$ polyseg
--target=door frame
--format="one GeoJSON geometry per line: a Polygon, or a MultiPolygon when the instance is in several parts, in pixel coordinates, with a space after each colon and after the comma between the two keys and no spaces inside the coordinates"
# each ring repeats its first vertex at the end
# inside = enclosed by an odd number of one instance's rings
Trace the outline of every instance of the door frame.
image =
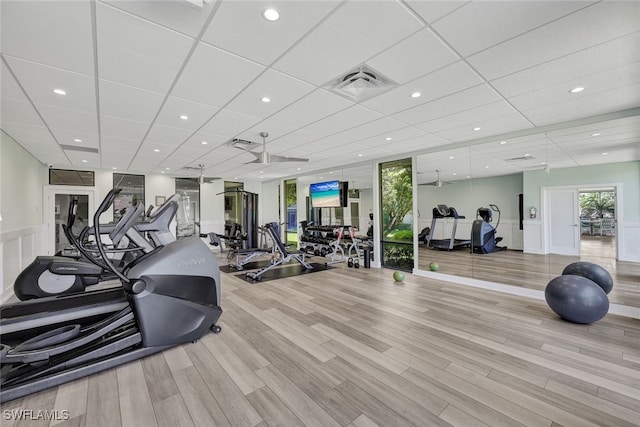
{"type": "MultiPolygon", "coordinates": [[[[588,184],[588,183],[569,185],[557,186],[547,186],[541,187],[542,195],[542,208],[544,213],[542,226],[544,239],[544,253],[550,253],[550,220],[551,216],[549,195],[552,190],[573,190],[578,192],[578,204],[579,202],[579,195],[580,189],[605,189],[609,189],[613,188],[615,193],[615,214],[614,223],[616,230],[615,259],[618,260],[618,257],[621,252],[621,245],[622,239],[620,239],[618,234],[620,230],[619,224],[623,222],[623,184],[619,182],[615,183],[596,183],[588,184]]],[[[578,232],[578,246],[580,248],[580,235],[578,232]]]]}
{"type": "Polygon", "coordinates": [[[93,223],[93,214],[96,209],[97,187],[57,185],[45,185],[43,188],[43,230],[42,241],[44,250],[46,250],[46,255],[53,255],[55,252],[55,195],[88,195],[88,211],[91,213],[87,219],[90,227],[93,223]]]}

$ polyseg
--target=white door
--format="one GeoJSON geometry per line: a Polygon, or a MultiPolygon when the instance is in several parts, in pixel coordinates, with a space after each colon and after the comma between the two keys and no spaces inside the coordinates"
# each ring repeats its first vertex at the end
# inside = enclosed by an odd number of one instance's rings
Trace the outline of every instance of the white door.
{"type": "Polygon", "coordinates": [[[80,220],[85,225],[92,225],[92,216],[95,211],[95,187],[86,187],[50,185],[44,187],[43,191],[44,201],[44,207],[43,211],[44,217],[44,247],[47,251],[46,255],[53,255],[59,250],[65,247],[67,243],[61,228],[61,224],[66,223],[67,211],[69,206],[70,196],[81,196],[82,212],[80,220]]]}
{"type": "Polygon", "coordinates": [[[565,255],[579,256],[580,247],[579,206],[577,189],[553,189],[548,191],[548,209],[547,213],[549,238],[549,249],[550,253],[565,255]]]}

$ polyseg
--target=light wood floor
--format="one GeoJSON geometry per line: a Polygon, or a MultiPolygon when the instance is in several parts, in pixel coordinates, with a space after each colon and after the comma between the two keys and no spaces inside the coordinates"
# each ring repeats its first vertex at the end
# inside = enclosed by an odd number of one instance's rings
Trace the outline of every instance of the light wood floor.
{"type": "Polygon", "coordinates": [[[611,303],[621,304],[633,307],[640,307],[640,263],[622,262],[615,259],[614,239],[610,237],[582,236],[581,243],[581,257],[557,255],[552,254],[548,255],[526,254],[521,251],[508,250],[487,254],[470,254],[468,249],[449,251],[436,250],[428,248],[422,243],[419,247],[419,267],[426,271],[430,262],[438,262],[439,272],[452,275],[472,278],[538,290],[543,290],[551,279],[561,274],[563,269],[570,263],[581,260],[595,263],[602,266],[610,272],[614,280],[614,287],[608,296],[611,303]]]}
{"type": "Polygon", "coordinates": [[[395,283],[386,269],[348,269],[343,263],[332,270],[252,285],[230,275],[223,275],[222,333],[83,379],[2,405],[3,426],[46,425],[50,423],[5,420],[5,410],[67,410],[71,419],[50,425],[71,426],[352,426],[557,426],[638,426],[640,421],[640,320],[609,315],[591,326],[562,322],[543,302],[408,275],[402,284],[395,283]]]}

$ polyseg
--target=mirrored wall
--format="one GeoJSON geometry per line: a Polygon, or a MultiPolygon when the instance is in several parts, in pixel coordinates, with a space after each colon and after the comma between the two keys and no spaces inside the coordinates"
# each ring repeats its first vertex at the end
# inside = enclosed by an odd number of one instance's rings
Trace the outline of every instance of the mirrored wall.
{"type": "Polygon", "coordinates": [[[543,291],[550,279],[560,274],[566,265],[579,260],[597,263],[612,273],[616,284],[609,297],[611,302],[640,308],[640,291],[636,288],[640,270],[636,251],[624,237],[625,232],[632,233],[639,219],[638,200],[640,181],[640,163],[620,161],[579,166],[577,158],[566,154],[565,145],[579,143],[584,140],[585,129],[575,128],[503,140],[493,141],[473,146],[417,156],[419,224],[421,232],[418,254],[419,270],[436,270],[441,273],[543,291]],[[600,209],[596,199],[588,210],[584,194],[600,193],[605,193],[606,209],[600,209]]]}

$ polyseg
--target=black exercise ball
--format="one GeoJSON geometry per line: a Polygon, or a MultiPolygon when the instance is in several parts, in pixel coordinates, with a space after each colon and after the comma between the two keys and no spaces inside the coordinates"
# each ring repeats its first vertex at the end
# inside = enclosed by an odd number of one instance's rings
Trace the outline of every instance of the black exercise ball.
{"type": "Polygon", "coordinates": [[[591,280],[581,276],[575,275],[563,275],[552,279],[545,288],[545,299],[551,309],[562,318],[573,323],[588,324],[599,320],[607,314],[609,307],[609,301],[607,296],[600,286],[591,280]]]}
{"type": "Polygon", "coordinates": [[[576,275],[584,277],[594,282],[600,286],[606,294],[609,294],[613,287],[613,280],[608,271],[599,265],[588,262],[581,261],[570,264],[563,270],[562,275],[576,275]]]}

